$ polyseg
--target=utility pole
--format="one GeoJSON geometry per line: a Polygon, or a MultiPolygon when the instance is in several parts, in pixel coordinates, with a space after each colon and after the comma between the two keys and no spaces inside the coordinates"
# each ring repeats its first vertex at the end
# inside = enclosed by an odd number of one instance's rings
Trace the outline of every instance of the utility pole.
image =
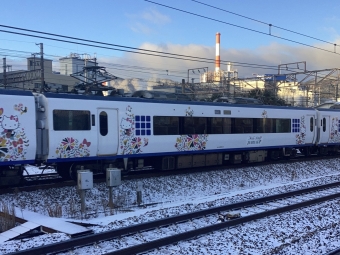
{"type": "Polygon", "coordinates": [[[44,91],[44,64],[43,49],[43,43],[40,43],[40,59],[41,75],[41,84],[40,93],[43,93],[44,91]]]}
{"type": "MultiPolygon", "coordinates": [[[[95,78],[94,76],[95,84],[96,86],[97,84],[97,72],[95,72],[95,78]]],[[[97,60],[95,55],[94,59],[95,65],[96,68],[97,64],[96,60],[97,60]]],[[[95,68],[95,70],[96,70],[96,69],[95,68]]]]}
{"type": "Polygon", "coordinates": [[[337,75],[338,73],[337,77],[336,92],[335,99],[337,103],[338,97],[338,93],[339,79],[340,78],[339,75],[339,70],[337,70],[337,75]]]}
{"type": "Polygon", "coordinates": [[[87,66],[87,55],[85,55],[84,64],[85,69],[84,67],[85,73],[85,85],[87,85],[87,81],[88,73],[86,68],[87,66]]]}
{"type": "Polygon", "coordinates": [[[7,82],[6,79],[7,78],[6,75],[6,58],[3,58],[3,76],[4,88],[6,89],[7,82]]]}

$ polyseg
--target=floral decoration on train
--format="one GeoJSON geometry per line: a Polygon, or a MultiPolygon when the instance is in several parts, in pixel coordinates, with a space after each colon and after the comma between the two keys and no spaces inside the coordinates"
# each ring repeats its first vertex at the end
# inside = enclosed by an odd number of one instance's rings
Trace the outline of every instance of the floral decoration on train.
{"type": "Polygon", "coordinates": [[[267,111],[265,110],[263,110],[262,115],[261,113],[262,118],[268,118],[267,111]]]}
{"type": "MultiPolygon", "coordinates": [[[[27,148],[29,145],[29,141],[26,136],[24,127],[20,127],[20,120],[18,115],[5,115],[5,109],[0,108],[0,161],[5,161],[26,160],[27,148]]],[[[26,110],[27,113],[27,107],[26,110]]]]}
{"type": "Polygon", "coordinates": [[[68,137],[64,138],[56,149],[55,151],[59,159],[60,158],[68,158],[81,157],[85,157],[90,156],[90,151],[89,147],[91,146],[91,142],[89,142],[85,139],[84,138],[82,142],[80,142],[76,139],[72,137],[68,137]]]}
{"type": "Polygon", "coordinates": [[[14,110],[19,111],[21,115],[22,114],[23,114],[27,112],[27,107],[26,107],[21,103],[17,104],[14,105],[14,110]]]}
{"type": "Polygon", "coordinates": [[[305,116],[302,116],[300,119],[300,123],[299,127],[300,129],[298,134],[296,134],[296,144],[305,144],[306,132],[305,120],[305,116]]]}
{"type": "Polygon", "coordinates": [[[331,123],[330,137],[328,142],[331,143],[339,143],[340,141],[339,125],[339,121],[338,117],[333,117],[331,123]]]}
{"type": "Polygon", "coordinates": [[[190,151],[205,150],[207,141],[208,141],[208,135],[204,134],[192,134],[190,135],[182,135],[176,139],[176,142],[175,147],[176,147],[178,151],[190,151]]]}
{"type": "Polygon", "coordinates": [[[187,110],[186,108],[186,116],[192,117],[194,113],[194,110],[189,107],[188,108],[187,110]]]}
{"type": "MultiPolygon", "coordinates": [[[[127,106],[125,114],[125,115],[126,116],[121,118],[119,135],[120,143],[120,152],[122,155],[131,154],[137,154],[142,152],[142,147],[144,147],[148,145],[148,138],[142,138],[139,136],[135,135],[136,127],[135,119],[135,115],[132,111],[132,107],[131,106],[127,106]]],[[[145,127],[144,130],[145,132],[145,127]]]]}

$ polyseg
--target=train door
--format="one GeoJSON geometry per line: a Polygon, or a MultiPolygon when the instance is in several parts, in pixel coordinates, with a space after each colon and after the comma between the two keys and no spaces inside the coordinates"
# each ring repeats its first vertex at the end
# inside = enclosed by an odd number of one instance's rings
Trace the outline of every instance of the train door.
{"type": "Polygon", "coordinates": [[[117,109],[101,108],[97,108],[98,132],[98,138],[97,155],[100,156],[117,155],[118,145],[118,113],[117,109]]]}
{"type": "Polygon", "coordinates": [[[330,116],[328,115],[323,115],[319,114],[321,115],[320,122],[320,131],[319,129],[320,137],[319,142],[320,144],[327,143],[328,143],[330,132],[330,116]]]}
{"type": "Polygon", "coordinates": [[[307,144],[311,144],[310,143],[314,144],[316,140],[317,128],[315,118],[317,116],[313,115],[307,115],[306,118],[306,138],[305,140],[307,144]]]}

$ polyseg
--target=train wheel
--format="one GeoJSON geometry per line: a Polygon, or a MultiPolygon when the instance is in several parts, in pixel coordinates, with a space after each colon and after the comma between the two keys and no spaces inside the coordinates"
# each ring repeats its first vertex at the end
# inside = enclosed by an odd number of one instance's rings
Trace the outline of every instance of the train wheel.
{"type": "Polygon", "coordinates": [[[326,147],[320,147],[319,150],[319,155],[323,156],[328,155],[328,148],[326,147]]]}
{"type": "Polygon", "coordinates": [[[280,151],[278,150],[274,150],[270,151],[270,159],[274,160],[278,160],[280,157],[280,151]]]}
{"type": "Polygon", "coordinates": [[[56,167],[57,169],[58,174],[64,179],[66,180],[70,179],[69,170],[71,166],[71,164],[69,163],[58,163],[56,167]]]}
{"type": "Polygon", "coordinates": [[[69,175],[72,180],[77,181],[77,171],[80,170],[81,170],[81,166],[75,163],[74,163],[70,166],[69,171],[69,175]]]}
{"type": "Polygon", "coordinates": [[[305,156],[309,157],[311,155],[311,151],[310,147],[306,147],[302,149],[305,156]]]}

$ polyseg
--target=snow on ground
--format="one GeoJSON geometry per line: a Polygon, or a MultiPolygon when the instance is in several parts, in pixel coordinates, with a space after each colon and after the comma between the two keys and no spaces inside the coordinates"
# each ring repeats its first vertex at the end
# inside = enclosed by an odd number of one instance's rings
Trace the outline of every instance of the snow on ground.
{"type": "Polygon", "coordinates": [[[40,174],[43,174],[56,173],[55,169],[48,168],[44,169],[45,166],[38,167],[27,165],[25,166],[25,170],[23,174],[25,176],[40,174]]]}
{"type": "MultiPolygon", "coordinates": [[[[118,209],[110,210],[107,206],[108,190],[105,184],[94,184],[94,189],[86,191],[86,212],[84,216],[80,212],[80,200],[79,195],[75,187],[57,188],[32,192],[22,192],[0,196],[0,201],[14,203],[20,210],[24,218],[26,210],[48,215],[47,209],[62,207],[62,217],[70,221],[81,221],[98,225],[91,228],[96,232],[99,232],[175,215],[270,195],[332,182],[340,181],[339,159],[308,162],[297,162],[289,164],[280,164],[272,166],[255,166],[238,169],[217,170],[205,173],[197,173],[182,175],[123,181],[121,186],[114,190],[114,202],[118,209]],[[143,204],[149,206],[141,207],[136,206],[136,189],[138,180],[143,182],[143,204]]],[[[338,213],[340,209],[340,199],[333,202],[329,202],[306,209],[271,217],[207,235],[194,240],[185,241],[175,246],[165,247],[149,254],[321,254],[340,245],[340,229],[338,213]]],[[[22,241],[9,241],[0,245],[1,254],[67,239],[67,235],[58,233],[45,235],[22,241]]],[[[82,248],[78,254],[90,253],[95,254],[102,254],[115,248],[114,242],[106,242],[99,247],[92,247],[82,248]]]]}

